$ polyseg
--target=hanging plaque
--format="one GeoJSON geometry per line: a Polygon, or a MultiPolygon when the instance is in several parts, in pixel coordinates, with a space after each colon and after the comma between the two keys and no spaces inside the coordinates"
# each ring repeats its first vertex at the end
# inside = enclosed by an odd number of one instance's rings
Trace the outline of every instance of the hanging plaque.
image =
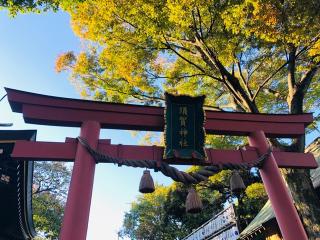
{"type": "Polygon", "coordinates": [[[187,237],[183,238],[183,240],[203,240],[207,239],[214,240],[235,240],[239,239],[239,232],[237,224],[236,216],[233,205],[231,205],[220,212],[208,221],[202,225],[198,228],[192,231],[187,237]]]}
{"type": "Polygon", "coordinates": [[[183,95],[181,96],[176,96],[166,93],[165,124],[165,144],[164,159],[185,159],[206,160],[206,154],[204,149],[205,135],[204,126],[203,128],[205,117],[203,107],[205,96],[193,97],[183,95]]]}

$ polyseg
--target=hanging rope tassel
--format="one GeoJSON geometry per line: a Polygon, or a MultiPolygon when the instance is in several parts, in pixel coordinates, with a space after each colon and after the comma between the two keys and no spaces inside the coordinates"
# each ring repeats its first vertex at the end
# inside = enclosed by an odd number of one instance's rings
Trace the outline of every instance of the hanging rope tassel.
{"type": "Polygon", "coordinates": [[[237,196],[246,189],[245,185],[242,178],[239,173],[238,171],[233,171],[231,176],[230,179],[230,189],[233,194],[237,196]]]}
{"type": "Polygon", "coordinates": [[[190,188],[186,199],[186,211],[187,213],[191,213],[193,214],[201,212],[203,205],[201,199],[198,194],[194,188],[190,188]]]}
{"type": "Polygon", "coordinates": [[[144,170],[143,174],[140,181],[139,187],[139,191],[142,193],[151,193],[155,191],[154,181],[153,180],[149,170],[144,170]]]}

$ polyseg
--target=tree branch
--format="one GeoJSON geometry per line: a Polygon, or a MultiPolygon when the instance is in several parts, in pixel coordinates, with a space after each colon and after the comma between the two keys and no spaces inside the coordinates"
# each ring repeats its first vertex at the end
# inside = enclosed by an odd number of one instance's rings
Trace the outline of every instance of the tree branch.
{"type": "MultiPolygon", "coordinates": [[[[171,43],[168,42],[168,43],[170,46],[171,48],[173,46],[174,47],[190,53],[194,55],[195,55],[197,54],[190,49],[182,46],[181,46],[171,43]]],[[[168,48],[169,47],[165,48],[168,49],[168,48]]]]}
{"type": "Polygon", "coordinates": [[[317,72],[319,68],[319,63],[313,67],[302,77],[300,81],[297,85],[297,91],[299,91],[303,93],[304,94],[306,93],[308,89],[313,78],[317,72]]]}
{"type": "Polygon", "coordinates": [[[130,26],[136,29],[139,29],[138,26],[137,26],[134,24],[123,18],[117,14],[114,14],[115,18],[117,18],[125,23],[129,24],[130,26]]]}
{"type": "Polygon", "coordinates": [[[149,72],[147,73],[151,75],[152,75],[152,79],[179,79],[195,77],[200,76],[204,77],[206,76],[214,79],[219,81],[220,83],[223,79],[210,75],[206,74],[207,73],[202,73],[187,75],[183,75],[175,77],[172,77],[160,76],[156,74],[149,72]]]}
{"type": "Polygon", "coordinates": [[[251,101],[249,96],[248,96],[243,88],[240,84],[238,79],[231,74],[222,64],[218,59],[214,53],[206,44],[200,37],[198,34],[196,37],[196,42],[198,42],[198,49],[202,54],[204,56],[203,59],[211,68],[217,68],[220,72],[224,80],[225,81],[223,81],[237,102],[241,107],[241,108],[251,112],[258,112],[258,110],[255,104],[251,101]]]}
{"type": "Polygon", "coordinates": [[[294,92],[295,84],[295,70],[296,64],[295,66],[296,54],[296,47],[295,47],[292,45],[290,45],[289,47],[289,51],[288,68],[288,83],[289,95],[292,96],[294,92]]]}
{"type": "Polygon", "coordinates": [[[288,61],[286,62],[282,65],[272,74],[262,82],[262,83],[258,88],[252,99],[254,101],[259,93],[266,84],[280,71],[288,64],[288,61]]]}
{"type": "Polygon", "coordinates": [[[202,21],[199,9],[200,8],[196,7],[197,11],[197,13],[199,20],[199,24],[200,32],[202,39],[204,36],[202,26],[202,21]]]}
{"type": "Polygon", "coordinates": [[[253,99],[252,93],[250,89],[249,88],[248,84],[245,79],[243,75],[241,65],[239,60],[238,59],[237,64],[240,76],[240,79],[242,83],[243,84],[245,89],[251,100],[253,99]]]}
{"type": "Polygon", "coordinates": [[[263,59],[258,65],[257,67],[256,67],[248,74],[247,81],[248,82],[254,73],[255,72],[262,66],[263,62],[263,59]]]}
{"type": "Polygon", "coordinates": [[[301,49],[296,55],[296,59],[298,59],[299,56],[303,53],[308,50],[316,43],[320,36],[320,33],[316,35],[309,43],[310,44],[306,46],[301,49]]]}
{"type": "MultiPolygon", "coordinates": [[[[148,100],[159,101],[164,101],[164,98],[157,97],[155,96],[151,96],[141,93],[137,92],[136,90],[132,89],[133,92],[126,92],[116,88],[108,83],[107,79],[105,79],[100,76],[92,74],[87,74],[87,76],[81,76],[84,78],[98,79],[110,88],[103,87],[106,89],[110,91],[118,92],[118,93],[126,95],[131,96],[134,98],[141,100],[150,99],[148,100]]],[[[102,89],[104,88],[94,82],[93,80],[92,83],[96,88],[97,89],[102,88],[102,89]]],[[[123,81],[129,84],[130,84],[129,81],[124,78],[120,78],[116,80],[119,81],[123,81]]]]}
{"type": "Polygon", "coordinates": [[[204,69],[191,61],[182,55],[177,51],[173,48],[171,46],[168,42],[164,36],[166,43],[162,43],[166,46],[177,55],[182,59],[190,64],[195,67],[202,72],[205,73],[204,69]]]}

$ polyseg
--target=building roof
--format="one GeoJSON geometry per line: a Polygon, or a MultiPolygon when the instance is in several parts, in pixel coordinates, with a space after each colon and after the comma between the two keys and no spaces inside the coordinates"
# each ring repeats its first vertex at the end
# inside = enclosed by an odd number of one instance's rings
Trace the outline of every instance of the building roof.
{"type": "MultiPolygon", "coordinates": [[[[275,215],[273,209],[269,200],[267,202],[257,215],[245,229],[241,232],[240,237],[241,239],[245,239],[256,232],[263,228],[263,224],[275,218],[275,215]]],[[[311,179],[315,188],[316,188],[320,187],[320,137],[316,138],[310,145],[309,144],[305,151],[313,153],[313,154],[316,159],[319,166],[319,167],[310,171],[311,179]]]]}
{"type": "Polygon", "coordinates": [[[306,149],[306,152],[312,152],[315,157],[317,161],[319,167],[315,169],[310,170],[311,179],[315,188],[316,188],[320,187],[320,137],[319,137],[313,141],[306,149]]]}
{"type": "Polygon", "coordinates": [[[13,161],[11,157],[12,150],[16,140],[29,140],[34,141],[36,137],[36,130],[0,130],[0,197],[0,210],[1,214],[0,223],[0,239],[21,240],[31,240],[36,234],[33,223],[32,214],[32,188],[33,166],[33,162],[23,162],[13,161]]]}
{"type": "Polygon", "coordinates": [[[269,200],[267,202],[257,215],[243,231],[241,232],[240,237],[242,239],[244,239],[262,228],[263,228],[263,224],[274,218],[275,218],[274,212],[271,206],[271,204],[269,200]]]}

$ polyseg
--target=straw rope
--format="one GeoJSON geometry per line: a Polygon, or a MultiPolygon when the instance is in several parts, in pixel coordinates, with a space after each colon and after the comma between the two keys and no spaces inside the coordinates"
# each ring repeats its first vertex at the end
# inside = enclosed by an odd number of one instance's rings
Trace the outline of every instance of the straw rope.
{"type": "Polygon", "coordinates": [[[103,154],[96,150],[90,147],[88,143],[84,138],[78,137],[78,140],[86,149],[95,160],[97,163],[102,162],[111,163],[128,166],[130,167],[154,169],[156,171],[161,171],[164,175],[169,177],[177,182],[181,182],[185,184],[196,184],[208,180],[209,177],[219,172],[219,171],[228,169],[231,170],[247,170],[253,167],[261,167],[265,159],[269,157],[272,151],[271,146],[266,153],[262,155],[252,163],[245,163],[237,164],[227,163],[218,165],[206,166],[202,169],[196,172],[188,173],[181,171],[176,168],[171,166],[163,161],[159,163],[154,160],[130,160],[110,157],[110,156],[103,154]]]}

